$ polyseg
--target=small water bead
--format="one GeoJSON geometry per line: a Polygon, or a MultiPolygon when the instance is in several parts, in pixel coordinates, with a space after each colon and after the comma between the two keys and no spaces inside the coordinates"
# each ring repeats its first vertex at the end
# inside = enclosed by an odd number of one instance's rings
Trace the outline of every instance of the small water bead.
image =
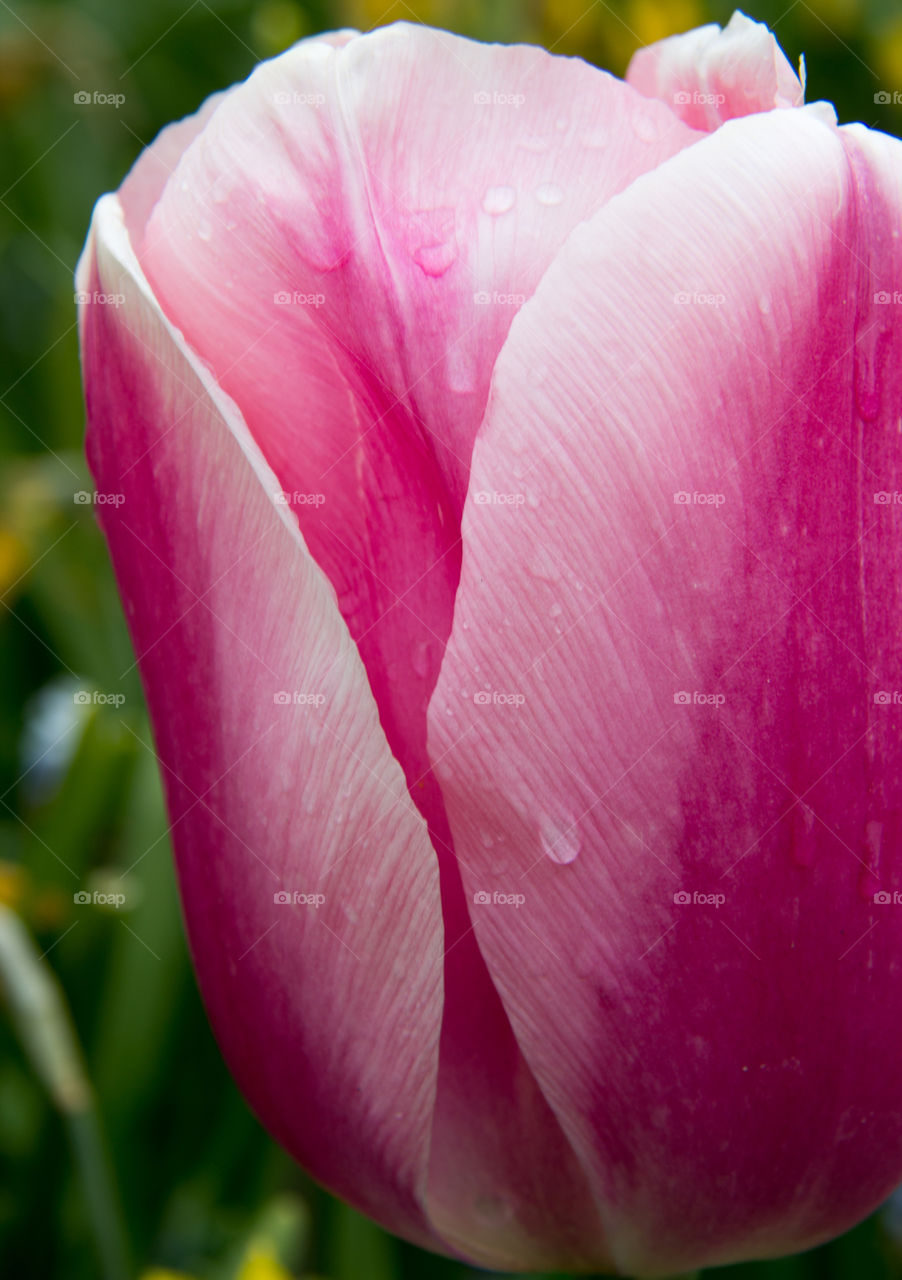
{"type": "Polygon", "coordinates": [[[429,669],[429,643],[426,641],[421,641],[416,645],[412,656],[412,660],[411,664],[414,672],[418,677],[423,678],[427,676],[429,669]]]}
{"type": "Polygon", "coordinates": [[[637,112],[632,118],[632,124],[635,134],[642,142],[649,143],[657,142],[661,135],[661,129],[657,120],[644,112],[637,112]]]}
{"type": "Polygon", "coordinates": [[[796,807],[793,817],[792,832],[792,856],[797,865],[808,868],[813,865],[817,852],[817,838],[815,830],[816,817],[813,811],[809,806],[802,804],[796,807]]]}
{"type": "Polygon", "coordinates": [[[517,145],[528,151],[535,153],[545,153],[549,148],[551,140],[548,136],[531,135],[519,140],[517,145]]]}
{"type": "Polygon", "coordinates": [[[540,841],[542,850],[551,860],[560,865],[568,865],[576,859],[581,849],[581,843],[575,824],[569,821],[544,818],[540,825],[540,841]]]}
{"type": "Polygon", "coordinates": [[[430,278],[441,278],[453,264],[457,257],[457,249],[455,244],[449,240],[443,243],[422,245],[413,252],[413,259],[419,268],[430,278]]]}
{"type": "Polygon", "coordinates": [[[869,869],[865,868],[860,873],[858,879],[857,886],[859,897],[866,902],[872,902],[875,894],[879,893],[882,887],[881,883],[869,869]]]}
{"type": "Polygon", "coordinates": [[[537,189],[535,193],[537,201],[544,206],[549,207],[560,205],[564,199],[564,192],[559,186],[553,183],[543,183],[537,189]]]}
{"type": "Polygon", "coordinates": [[[500,216],[512,209],[516,200],[516,193],[514,189],[508,186],[498,186],[487,189],[482,204],[483,211],[490,216],[500,216]]]}
{"type": "Polygon", "coordinates": [[[202,220],[198,223],[197,234],[202,241],[207,242],[211,239],[212,233],[212,229],[210,223],[206,220],[202,220]]]}

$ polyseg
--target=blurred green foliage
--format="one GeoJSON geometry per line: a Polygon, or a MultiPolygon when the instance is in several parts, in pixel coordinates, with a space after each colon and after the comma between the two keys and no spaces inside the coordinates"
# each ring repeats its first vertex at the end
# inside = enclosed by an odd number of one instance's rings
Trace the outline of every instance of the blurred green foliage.
{"type": "MultiPolygon", "coordinates": [[[[160,785],[133,658],[93,508],[73,496],[91,488],[81,452],[83,425],[73,302],[73,273],[96,196],[117,186],[139,151],[166,122],[192,112],[208,94],[246,76],[256,62],[315,30],[344,25],[365,27],[399,19],[427,21],[482,38],[535,41],[621,72],[637,45],[709,20],[727,21],[730,6],[685,0],[423,0],[348,0],[344,6],[283,0],[169,0],[125,7],[108,0],[50,3],[0,2],[0,390],[0,822],[0,898],[20,912],[62,983],[95,1086],[137,1275],[281,1280],[302,1274],[340,1280],[461,1280],[476,1273],[397,1243],[318,1189],[269,1141],[239,1098],[212,1040],[189,969],[171,863],[160,785]],[[126,907],[74,906],[74,891],[108,893],[126,891],[126,907]],[[77,690],[122,694],[122,704],[75,701],[77,690]],[[77,93],[124,95],[120,104],[77,104],[77,93]]],[[[6,1016],[0,1018],[0,1274],[22,1280],[91,1280],[100,1273],[63,1121],[36,1080],[6,1016]]],[[[793,63],[805,51],[809,98],[835,101],[840,117],[902,133],[902,18],[889,0],[761,1],[752,15],[771,24],[793,63]]],[[[883,1211],[843,1239],[801,1258],[730,1269],[733,1280],[884,1280],[902,1276],[899,1209],[883,1211]]]]}

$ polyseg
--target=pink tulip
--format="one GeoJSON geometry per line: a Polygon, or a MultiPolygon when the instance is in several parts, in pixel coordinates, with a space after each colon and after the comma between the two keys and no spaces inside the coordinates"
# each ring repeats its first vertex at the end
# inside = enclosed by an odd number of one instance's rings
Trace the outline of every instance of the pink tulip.
{"type": "Polygon", "coordinates": [[[147,694],[165,781],[190,942],[211,1021],[231,1070],[264,1124],[320,1182],[410,1241],[500,1269],[614,1270],[646,1276],[809,1248],[856,1223],[902,1179],[902,737],[902,241],[902,146],[802,98],[802,87],[767,29],[737,13],[725,31],[709,26],[638,52],[625,80],[536,48],[488,46],[409,24],[305,40],[161,135],[96,212],[78,275],[89,450],[107,536],[147,694]]]}

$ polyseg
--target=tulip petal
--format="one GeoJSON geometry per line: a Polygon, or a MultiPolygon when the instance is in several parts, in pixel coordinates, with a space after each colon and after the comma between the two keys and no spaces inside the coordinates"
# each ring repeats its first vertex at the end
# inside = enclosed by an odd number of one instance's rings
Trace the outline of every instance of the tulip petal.
{"type": "Polygon", "coordinates": [[[902,667],[897,625],[902,603],[902,248],[902,143],[862,129],[837,131],[806,107],[736,119],[633,184],[573,234],[514,323],[495,369],[486,418],[474,449],[455,621],[429,714],[429,741],[481,947],[527,1061],[589,1174],[621,1269],[651,1276],[807,1248],[852,1225],[891,1191],[902,1165],[902,1044],[892,1018],[902,957],[897,907],[873,896],[902,890],[899,709],[902,667]]]}
{"type": "Polygon", "coordinates": [[[450,625],[459,570],[459,522],[473,439],[482,416],[492,365],[521,298],[529,296],[569,231],[618,190],[697,137],[662,106],[581,61],[555,58],[536,48],[484,46],[429,28],[401,24],[349,40],[340,50],[309,40],[261,67],[225,101],[183,156],[154,211],[137,254],[162,305],[237,403],[290,500],[312,553],[334,583],[345,619],[359,645],[390,742],[413,789],[428,768],[424,719],[450,625]]]}
{"type": "Polygon", "coordinates": [[[800,106],[804,98],[804,80],[796,74],[768,28],[737,10],[724,29],[713,23],[656,42],[635,52],[627,70],[626,81],[646,96],[666,102],[681,120],[696,130],[713,131],[727,120],[775,108],[800,106]]]}
{"type": "Polygon", "coordinates": [[[247,431],[240,414],[162,314],[133,255],[116,196],[101,199],[79,272],[80,288],[124,296],[124,306],[84,305],[80,319],[88,407],[90,460],[102,499],[97,504],[120,584],[149,702],[168,800],[190,943],[211,1022],[236,1079],[267,1128],[322,1182],[395,1230],[428,1247],[443,1248],[421,1211],[427,1178],[442,1006],[442,923],[438,875],[426,824],[409,799],[402,772],[388,749],[362,663],[338,611],[331,586],[308,553],[289,509],[273,500],[280,486],[247,431]],[[281,891],[305,900],[276,901],[281,891]]]}

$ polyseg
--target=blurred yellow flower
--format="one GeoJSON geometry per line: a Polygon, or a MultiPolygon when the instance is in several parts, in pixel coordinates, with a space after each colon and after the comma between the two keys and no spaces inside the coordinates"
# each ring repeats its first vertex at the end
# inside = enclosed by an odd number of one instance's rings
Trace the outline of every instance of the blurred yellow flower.
{"type": "Polygon", "coordinates": [[[238,1274],[237,1280],[294,1280],[291,1274],[279,1261],[270,1248],[264,1245],[251,1244],[247,1251],[244,1262],[238,1274]]]}

